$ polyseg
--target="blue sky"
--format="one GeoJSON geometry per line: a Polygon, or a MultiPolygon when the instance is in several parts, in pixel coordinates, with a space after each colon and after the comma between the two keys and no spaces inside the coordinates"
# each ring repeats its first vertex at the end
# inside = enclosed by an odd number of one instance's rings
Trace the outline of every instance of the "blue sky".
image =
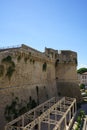
{"type": "Polygon", "coordinates": [[[86,45],[87,43],[87,0],[0,0],[0,47],[14,46],[16,45],[25,44],[34,48],[40,51],[44,51],[44,47],[53,48],[59,50],[69,50],[76,51],[78,55],[78,67],[87,67],[87,57],[86,59],[87,53],[86,45]]]}

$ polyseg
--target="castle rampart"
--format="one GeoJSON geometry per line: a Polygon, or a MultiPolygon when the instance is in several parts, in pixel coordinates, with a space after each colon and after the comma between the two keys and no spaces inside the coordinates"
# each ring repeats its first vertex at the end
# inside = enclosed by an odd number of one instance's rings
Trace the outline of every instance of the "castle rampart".
{"type": "Polygon", "coordinates": [[[80,98],[80,93],[77,82],[76,65],[77,67],[77,53],[72,51],[67,51],[63,50],[59,51],[49,48],[45,48],[45,52],[43,52],[43,53],[36,50],[23,44],[21,45],[23,46],[11,48],[0,50],[0,100],[0,115],[1,115],[0,129],[2,129],[2,128],[5,124],[6,123],[4,113],[7,105],[9,105],[12,101],[12,95],[13,93],[15,97],[18,97],[20,101],[22,100],[27,102],[28,101],[30,96],[37,102],[37,98],[39,100],[39,104],[40,103],[54,96],[60,96],[66,95],[67,97],[68,92],[67,90],[69,89],[71,92],[70,96],[75,97],[74,91],[73,89],[73,94],[71,90],[74,88],[77,93],[76,94],[78,101],[80,98]],[[66,92],[66,93],[63,92],[65,88],[66,92]],[[37,87],[38,89],[38,94],[37,91],[37,87]],[[74,85],[74,86],[72,85],[73,83],[74,85]],[[67,88],[68,85],[68,89],[67,88]]]}

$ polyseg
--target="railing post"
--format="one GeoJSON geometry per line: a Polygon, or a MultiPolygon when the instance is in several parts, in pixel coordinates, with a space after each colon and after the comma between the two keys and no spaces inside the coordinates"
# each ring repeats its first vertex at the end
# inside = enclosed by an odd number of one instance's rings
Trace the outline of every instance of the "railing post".
{"type": "Polygon", "coordinates": [[[7,130],[7,126],[5,126],[5,130],[7,130]]]}
{"type": "Polygon", "coordinates": [[[69,122],[71,119],[71,107],[69,110],[69,122]]]}
{"type": "Polygon", "coordinates": [[[55,121],[57,121],[57,117],[56,113],[57,109],[55,107],[55,121]]]}
{"type": "Polygon", "coordinates": [[[24,116],[22,116],[22,127],[24,127],[24,116]]]}
{"type": "Polygon", "coordinates": [[[41,123],[39,119],[39,124],[38,125],[39,129],[37,130],[41,130],[41,123]]]}
{"type": "Polygon", "coordinates": [[[72,113],[73,117],[75,113],[74,110],[74,105],[73,103],[72,113]]]}
{"type": "Polygon", "coordinates": [[[36,112],[34,108],[34,120],[36,117],[36,112]]]}
{"type": "Polygon", "coordinates": [[[61,100],[60,102],[60,112],[61,110],[61,100]]]}
{"type": "Polygon", "coordinates": [[[63,130],[66,130],[66,115],[65,118],[65,129],[63,130]]]}
{"type": "Polygon", "coordinates": [[[75,113],[77,110],[77,105],[75,100],[75,113]]]}
{"type": "Polygon", "coordinates": [[[49,112],[48,119],[48,130],[50,130],[50,114],[49,112]]]}

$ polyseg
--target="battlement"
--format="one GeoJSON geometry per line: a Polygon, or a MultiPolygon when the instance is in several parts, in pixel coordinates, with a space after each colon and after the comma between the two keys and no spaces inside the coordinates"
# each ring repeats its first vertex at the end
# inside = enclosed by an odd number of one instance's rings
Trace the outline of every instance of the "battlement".
{"type": "Polygon", "coordinates": [[[77,53],[73,51],[69,50],[56,50],[49,48],[45,48],[45,54],[49,57],[56,60],[57,63],[73,63],[77,64],[77,53]]]}
{"type": "Polygon", "coordinates": [[[61,49],[60,54],[57,55],[57,61],[59,61],[59,63],[73,63],[77,65],[77,53],[69,50],[62,50],[61,49]]]}
{"type": "Polygon", "coordinates": [[[52,62],[56,62],[56,64],[61,63],[73,63],[77,65],[77,53],[73,51],[69,50],[55,50],[51,48],[45,48],[45,52],[41,52],[35,49],[24,44],[20,45],[22,46],[11,47],[2,49],[0,49],[0,53],[4,54],[8,55],[7,54],[15,52],[13,53],[17,53],[17,52],[29,54],[33,56],[47,61],[52,62]]]}

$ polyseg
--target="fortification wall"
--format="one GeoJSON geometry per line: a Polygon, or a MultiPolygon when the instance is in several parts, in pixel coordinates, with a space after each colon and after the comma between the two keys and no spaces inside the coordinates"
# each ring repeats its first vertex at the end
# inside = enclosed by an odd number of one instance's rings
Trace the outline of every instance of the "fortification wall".
{"type": "Polygon", "coordinates": [[[4,66],[3,73],[0,77],[0,116],[0,129],[3,129],[3,125],[4,127],[6,122],[5,119],[4,114],[6,106],[10,104],[12,101],[12,94],[14,94],[14,96],[19,98],[19,100],[23,100],[27,102],[28,101],[30,96],[37,102],[37,92],[36,88],[38,85],[38,89],[39,103],[43,102],[48,99],[56,95],[56,89],[55,70],[55,62],[50,60],[49,58],[45,58],[45,56],[42,57],[42,53],[40,56],[40,53],[36,51],[36,56],[35,53],[35,49],[33,52],[32,49],[28,48],[29,50],[23,47],[19,48],[17,48],[13,50],[14,49],[7,50],[0,52],[0,65],[4,66]],[[11,75],[7,75],[9,71],[8,70],[9,67],[13,67],[14,70],[11,76],[12,77],[8,77],[11,75]],[[10,56],[11,59],[10,60],[6,57],[10,56]]]}
{"type": "Polygon", "coordinates": [[[45,52],[43,53],[40,52],[30,47],[25,46],[27,45],[22,45],[21,47],[15,48],[5,49],[0,51],[0,100],[0,129],[4,130],[3,129],[6,123],[4,115],[5,110],[7,105],[11,104],[12,101],[14,97],[16,97],[20,100],[18,101],[21,102],[25,104],[25,102],[29,101],[30,96],[31,97],[38,103],[44,102],[46,100],[54,96],[57,96],[58,94],[75,97],[76,94],[78,99],[80,99],[80,93],[79,88],[78,88],[76,79],[77,79],[76,69],[77,61],[77,55],[75,52],[69,51],[62,51],[58,52],[57,50],[49,49],[45,48],[45,52]],[[77,93],[74,93],[75,89],[77,93]],[[73,88],[73,92],[72,91],[73,88]]]}
{"type": "Polygon", "coordinates": [[[77,75],[76,68],[75,64],[71,63],[62,63],[64,64],[60,63],[62,64],[58,64],[56,68],[56,78],[60,81],[65,81],[72,82],[70,81],[75,82],[76,82],[77,78],[77,75]]]}
{"type": "Polygon", "coordinates": [[[57,88],[58,94],[59,96],[63,96],[72,97],[77,99],[77,102],[81,102],[82,99],[80,91],[79,86],[74,80],[74,82],[70,81],[72,82],[65,81],[67,82],[63,81],[65,82],[59,82],[61,81],[57,82],[57,88]]]}

